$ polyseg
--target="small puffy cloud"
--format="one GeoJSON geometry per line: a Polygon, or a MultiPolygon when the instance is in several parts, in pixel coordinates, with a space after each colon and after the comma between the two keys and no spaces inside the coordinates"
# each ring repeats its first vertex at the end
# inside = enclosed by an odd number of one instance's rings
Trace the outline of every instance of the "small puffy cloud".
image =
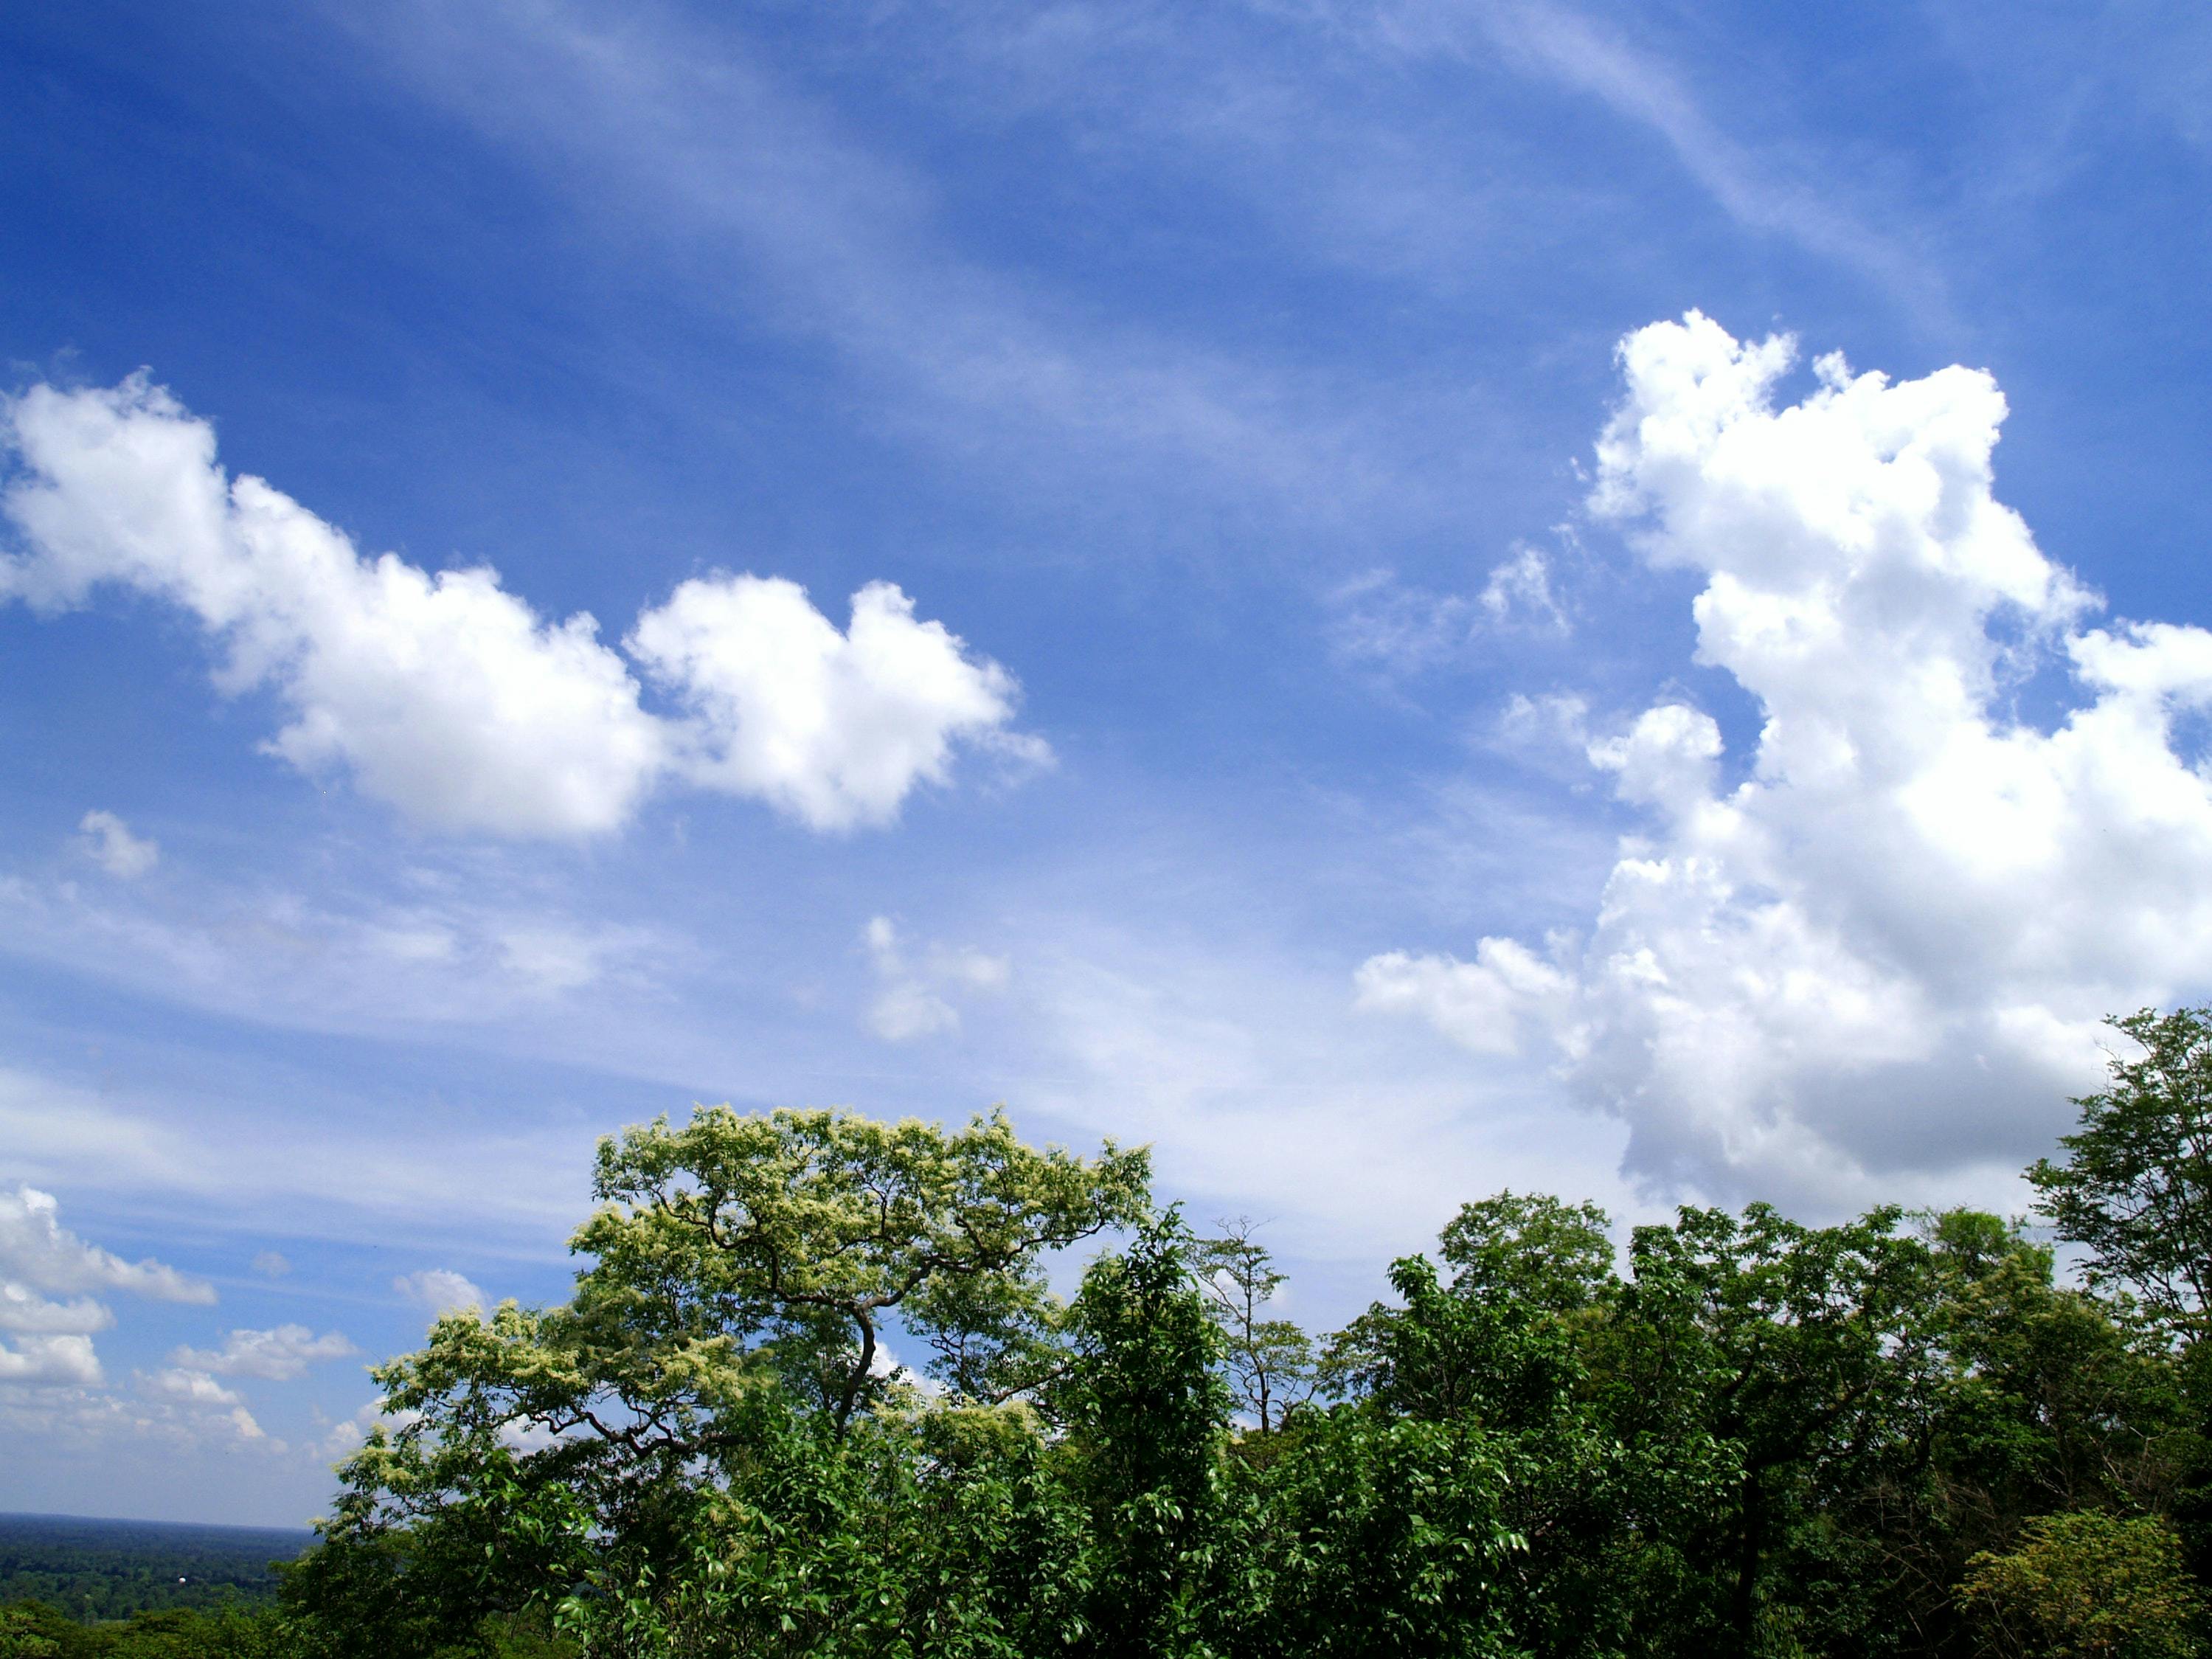
{"type": "Polygon", "coordinates": [[[1607,732],[1579,705],[1563,720],[1524,701],[1520,720],[1573,740],[1640,825],[1621,848],[1585,934],[1538,952],[1505,939],[1480,940],[1473,959],[1392,951],[1362,966],[1355,987],[1363,1006],[1414,1012],[1477,1052],[1507,1053],[1541,1032],[1579,1095],[1629,1123],[1628,1170],[1656,1186],[1856,1203],[1897,1175],[2016,1170],[2064,1125],[2072,1096],[2101,1077],[2100,1016],[2212,989],[2212,785],[2190,724],[2212,704],[2212,631],[2160,622],[2083,626],[2097,602],[1994,495],[1993,452],[2007,406],[1989,374],[1958,367],[1901,383],[1820,358],[1811,392],[1793,404],[1777,396],[1796,355],[1788,339],[1742,343],[1696,313],[1632,334],[1620,348],[1627,395],[1600,439],[1593,513],[1621,523],[1650,562],[1696,575],[1697,664],[1726,672],[1759,706],[1757,735],[1734,757],[1709,714],[1671,698],[1607,732]],[[2016,712],[2057,698],[2058,714],[2039,723],[2016,712]]]}
{"type": "Polygon", "coordinates": [[[104,1304],[87,1296],[63,1303],[41,1297],[24,1285],[0,1279],[0,1331],[36,1334],[88,1334],[109,1328],[113,1322],[112,1314],[104,1304]]]}
{"type": "Polygon", "coordinates": [[[0,559],[0,593],[48,612],[87,604],[97,589],[118,586],[167,600],[194,616],[227,653],[217,683],[228,693],[268,687],[288,706],[291,719],[264,747],[304,771],[345,770],[366,793],[435,829],[507,836],[584,836],[614,830],[672,770],[703,786],[761,799],[819,830],[889,822],[915,786],[946,780],[956,745],[982,743],[1035,759],[1048,753],[1036,739],[1010,733],[1015,682],[884,583],[854,594],[850,628],[841,633],[792,582],[745,576],[689,580],[639,620],[629,648],[688,711],[674,721],[643,708],[639,683],[588,614],[544,620],[486,567],[429,573],[392,555],[363,556],[344,533],[258,477],[230,475],[217,463],[214,428],[141,374],[112,388],[64,391],[42,384],[0,405],[0,430],[14,465],[0,500],[24,550],[0,559]]]}
{"type": "Polygon", "coordinates": [[[945,781],[956,744],[1001,735],[1014,714],[1013,678],[994,662],[976,658],[939,622],[916,620],[912,600],[892,584],[872,582],[852,596],[850,626],[842,634],[796,584],[782,579],[722,574],[683,582],[664,605],[643,614],[626,643],[635,656],[691,711],[684,764],[689,775],[708,786],[766,799],[819,830],[890,822],[916,783],[945,781]]]}
{"type": "Polygon", "coordinates": [[[1567,1006],[1574,988],[1573,976],[1510,939],[1486,939],[1479,942],[1474,962],[1392,951],[1364,962],[1355,975],[1356,1006],[1365,1011],[1419,1013],[1450,1039],[1479,1054],[1509,1054],[1521,1048],[1526,1022],[1567,1006]]]}
{"type": "Polygon", "coordinates": [[[70,392],[38,385],[7,405],[7,428],[21,469],[1,497],[28,551],[0,566],[0,588],[46,611],[81,605],[103,584],[162,597],[191,612],[228,652],[219,681],[230,692],[268,685],[289,705],[293,718],[268,746],[301,769],[348,769],[365,791],[433,827],[514,834],[588,834],[619,824],[662,763],[660,728],[638,705],[635,683],[586,615],[549,624],[503,588],[489,568],[430,574],[390,555],[365,559],[342,532],[257,477],[230,477],[216,462],[214,429],[142,375],[112,389],[70,392]]]}
{"type": "Polygon", "coordinates": [[[143,1390],[150,1395],[198,1406],[231,1407],[242,1405],[242,1397],[204,1370],[181,1367],[170,1367],[159,1370],[143,1381],[143,1390]]]}
{"type": "Polygon", "coordinates": [[[265,1250],[256,1254],[250,1265],[255,1274],[271,1279],[283,1278],[291,1272],[291,1263],[283,1254],[273,1250],[265,1250]]]}
{"type": "Polygon", "coordinates": [[[216,1298],[212,1286],[149,1258],[132,1264],[106,1250],[88,1244],[59,1224],[58,1200],[51,1194],[25,1185],[11,1192],[0,1190],[0,1280],[47,1291],[123,1291],[157,1299],[192,1304],[212,1304],[216,1298]]]}
{"type": "Polygon", "coordinates": [[[88,1335],[81,1334],[18,1335],[10,1345],[0,1345],[0,1383],[38,1387],[98,1385],[103,1372],[88,1335]]]}
{"type": "Polygon", "coordinates": [[[141,1431],[153,1431],[180,1442],[214,1445],[230,1451],[250,1450],[280,1453],[286,1449],[284,1443],[269,1437],[238,1393],[203,1370],[173,1365],[137,1378],[139,1394],[152,1403],[152,1415],[140,1420],[141,1431]]]}
{"type": "Polygon", "coordinates": [[[876,916],[863,929],[863,938],[879,988],[867,1011],[866,1024],[884,1042],[901,1042],[957,1030],[961,1018],[951,994],[996,992],[1005,988],[1012,974],[1009,960],[975,951],[933,945],[915,958],[890,917],[876,916]]]}
{"type": "Polygon", "coordinates": [[[80,822],[80,844],[86,854],[107,873],[122,879],[133,879],[149,872],[160,860],[157,842],[133,836],[124,820],[112,811],[94,810],[88,811],[80,822]]]}
{"type": "Polygon", "coordinates": [[[392,1286],[396,1292],[437,1314],[483,1310],[491,1305],[483,1291],[471,1281],[455,1270],[435,1268],[395,1277],[392,1286]]]}
{"type": "Polygon", "coordinates": [[[361,1351],[340,1333],[331,1332],[317,1336],[307,1326],[288,1323],[268,1330],[232,1329],[220,1348],[210,1350],[180,1347],[170,1355],[171,1364],[213,1374],[248,1376],[275,1381],[289,1380],[302,1376],[313,1363],[353,1355],[361,1351]]]}

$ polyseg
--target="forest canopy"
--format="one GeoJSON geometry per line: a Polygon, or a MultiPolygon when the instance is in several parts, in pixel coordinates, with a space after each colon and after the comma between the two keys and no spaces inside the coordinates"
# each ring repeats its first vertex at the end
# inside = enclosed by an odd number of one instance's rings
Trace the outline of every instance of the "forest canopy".
{"type": "Polygon", "coordinates": [[[2212,1395],[2203,1345],[2212,1226],[2212,1012],[2191,1008],[2115,1021],[2125,1044],[2070,1135],[2029,1170],[2036,1218],[1882,1207],[1834,1226],[1692,1206],[1617,1243],[1594,1206],[1510,1191],[1466,1203],[1432,1252],[1390,1264],[1392,1294],[1334,1333],[1307,1332],[1283,1315],[1275,1258],[1249,1221],[1201,1227],[1152,1198],[1144,1151],[1032,1149],[995,1113],[956,1128],[834,1111],[700,1109],[603,1142],[569,1299],[441,1318],[422,1349],[378,1368],[384,1420],[342,1470],[334,1510],[272,1609],[137,1649],[33,1607],[0,1614],[0,1656],[118,1652],[356,1656],[2190,1656],[2203,1651],[2212,1542],[2212,1395]],[[1053,1293],[1053,1255],[1079,1245],[1093,1253],[1072,1297],[1053,1293]],[[2079,1252],[2079,1285],[2057,1273],[2059,1245],[2079,1252]]]}

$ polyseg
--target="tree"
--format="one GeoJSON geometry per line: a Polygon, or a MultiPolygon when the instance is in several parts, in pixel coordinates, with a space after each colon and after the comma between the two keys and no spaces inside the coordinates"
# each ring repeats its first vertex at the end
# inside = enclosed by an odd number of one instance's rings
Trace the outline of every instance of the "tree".
{"type": "Polygon", "coordinates": [[[762,1340],[787,1375],[815,1392],[840,1433],[878,1377],[883,1326],[893,1317],[936,1353],[933,1371],[959,1393],[1001,1399],[1037,1380],[1030,1362],[1051,1324],[1053,1305],[1038,1264],[1042,1254],[1143,1216],[1149,1176],[1147,1154],[1107,1145],[1096,1160],[1022,1145],[1000,1111],[952,1133],[912,1119],[888,1124],[844,1111],[784,1109],[748,1115],[724,1107],[701,1109],[682,1129],[661,1121],[601,1141],[593,1190],[603,1206],[576,1236],[575,1248],[600,1260],[587,1281],[613,1279],[623,1306],[670,1317],[666,1334],[762,1340]]]}
{"type": "Polygon", "coordinates": [[[1252,1413],[1261,1436],[1274,1431],[1286,1413],[1308,1401],[1316,1391],[1315,1356],[1311,1339],[1294,1322],[1267,1315],[1286,1277],[1273,1267],[1270,1253],[1254,1238],[1255,1225],[1248,1217],[1218,1221],[1223,1237],[1192,1242],[1192,1267],[1206,1297],[1207,1310],[1223,1333],[1224,1358],[1231,1385],[1241,1403],[1252,1413]]]}
{"type": "Polygon", "coordinates": [[[2212,1008],[2184,1008],[2163,1014],[2148,1009],[2108,1022],[2140,1051],[2111,1057],[2109,1087],[2075,1101],[2081,1114],[2076,1133],[2061,1138],[2066,1161],[2039,1160],[2027,1173],[2039,1194],[2039,1206],[2061,1238],[2087,1247],[2087,1274],[2093,1286],[2125,1288],[2137,1296],[2185,1342],[2193,1342],[2203,1328],[2212,1290],[2212,1008]]]}
{"type": "Polygon", "coordinates": [[[1179,1656],[1206,1651],[1205,1633],[1218,1615],[1212,1580],[1221,1563],[1222,1456],[1229,1425],[1230,1401],[1215,1368],[1222,1339],[1192,1276],[1192,1240],[1172,1210],[1142,1224],[1125,1252],[1103,1257],[1088,1270],[1073,1309],[1078,1353],[1060,1397],[1074,1486],[1085,1497],[1092,1515],[1091,1560],[1084,1575],[1093,1587],[1082,1652],[1112,1659],[1126,1655],[1179,1656]]]}
{"type": "Polygon", "coordinates": [[[1400,1305],[1372,1307],[1330,1342],[1328,1371],[1347,1403],[1303,1429],[1273,1481],[1282,1589],[1277,1621],[1297,1635],[1285,1651],[1361,1653],[1373,1644],[1407,1653],[1615,1652],[1628,1636],[1620,1556],[1633,1514],[1638,1458],[1624,1450],[1597,1412],[1586,1364],[1592,1331],[1618,1291],[1603,1212],[1544,1196],[1505,1194],[1465,1206],[1440,1237],[1454,1273],[1448,1283],[1427,1257],[1403,1257],[1390,1268],[1400,1305]]]}
{"type": "Polygon", "coordinates": [[[592,1654],[866,1651],[868,1632],[929,1622],[957,1602],[988,1624],[1006,1608],[1058,1606],[1037,1577],[1069,1565],[1072,1550],[1036,1551],[1023,1529],[1060,1527],[1036,1472],[1045,1443],[1036,1422],[981,1436],[951,1423],[1049,1380],[1069,1364],[1065,1310],[1045,1287],[1043,1252],[1148,1213],[1146,1154],[1108,1146],[1094,1159],[1023,1146],[997,1113],[958,1130],[816,1110],[744,1115],[713,1107],[678,1129],[661,1121],[601,1143],[595,1188],[602,1206],[576,1233],[573,1248],[591,1257],[566,1304],[443,1317],[423,1349],[377,1369],[387,1420],[342,1471],[346,1483],[320,1547],[295,1570],[287,1590],[337,1650],[399,1656],[470,1643],[483,1616],[559,1607],[592,1654]],[[932,1409],[882,1359],[881,1326],[893,1318],[928,1348],[946,1400],[932,1409]]]}
{"type": "Polygon", "coordinates": [[[2171,1530],[2153,1516],[2121,1517],[2094,1509],[2032,1520],[2014,1552],[1976,1555],[1960,1593],[1990,1652],[2021,1659],[2193,1659],[2203,1651],[2204,1599],[2182,1566],[2179,1543],[2171,1530]]]}
{"type": "Polygon", "coordinates": [[[1607,1419],[1632,1455],[1665,1474],[1650,1502],[1651,1556],[1677,1563],[1674,1598],[1656,1620],[1686,1652],[1708,1641],[1744,1656],[1764,1650],[1769,1628],[1814,1611],[1842,1644],[1863,1614],[1855,1595],[1879,1589],[1879,1574],[1856,1558],[1853,1537],[1832,1522],[1863,1491],[1921,1461],[1941,1365],[1932,1323],[1930,1255],[1922,1240],[1899,1232],[1901,1212],[1887,1208],[1835,1228],[1808,1229],[1755,1203],[1741,1216],[1685,1206],[1674,1225],[1637,1228],[1630,1249],[1633,1274],[1606,1330],[1601,1358],[1607,1419]]]}
{"type": "Polygon", "coordinates": [[[1452,1289],[1463,1298],[1515,1304],[1551,1314],[1571,1314],[1604,1300],[1616,1286],[1608,1216],[1593,1202],[1570,1205],[1549,1194],[1516,1194],[1509,1189],[1487,1199],[1466,1204],[1440,1235],[1440,1255],[1454,1270],[1452,1289]]]}
{"type": "Polygon", "coordinates": [[[0,1607],[0,1659],[56,1659],[61,1650],[59,1643],[41,1627],[44,1622],[31,1608],[0,1607]]]}

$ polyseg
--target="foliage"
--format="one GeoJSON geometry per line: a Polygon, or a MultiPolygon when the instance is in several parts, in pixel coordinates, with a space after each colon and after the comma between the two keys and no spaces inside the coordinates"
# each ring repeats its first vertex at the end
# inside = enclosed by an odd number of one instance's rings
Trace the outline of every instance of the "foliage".
{"type": "Polygon", "coordinates": [[[1103,1258],[1088,1271],[1073,1309],[1078,1359],[1058,1400],[1066,1427],[1066,1459],[1089,1516],[1090,1544],[1083,1572],[1090,1590],[1078,1651],[1108,1656],[1133,1653],[1179,1655],[1206,1650],[1210,1583],[1223,1528],[1220,1455],[1231,1417],[1229,1392],[1213,1369],[1223,1342],[1191,1274],[1194,1244],[1173,1211],[1141,1226],[1127,1253],[1103,1258]]]}
{"type": "Polygon", "coordinates": [[[274,1597],[277,1579],[272,1562],[295,1558],[313,1540],[304,1530],[201,1526],[35,1516],[0,1516],[0,1604],[30,1599],[64,1609],[81,1619],[118,1620],[139,1612],[173,1607],[205,1607],[235,1599],[252,1601],[274,1597]]]}
{"type": "Polygon", "coordinates": [[[2027,1173],[2039,1194],[2039,1206],[2062,1238],[2087,1246],[2090,1283],[2130,1290],[2181,1338],[2192,1340],[2200,1333],[2212,1292],[2212,1009],[2183,1008],[2166,1014],[2147,1009],[2112,1022],[2141,1052],[2112,1058],[2108,1089],[2078,1100],[2080,1127],[2060,1141],[2068,1156],[2063,1164],[2041,1159],[2027,1173]]]}
{"type": "Polygon", "coordinates": [[[1804,1225],[1767,1206],[1685,1209],[1616,1245],[1601,1210],[1508,1192],[1465,1205],[1425,1255],[1391,1265],[1391,1297],[1319,1341],[1280,1316],[1285,1275],[1248,1221],[1202,1241],[1149,1203],[1142,1152],[1033,1152],[995,1115],[957,1132],[830,1113],[705,1113],[605,1143],[574,1294],[562,1305],[441,1320],[424,1349],[381,1369],[388,1422],[352,1462],[321,1546],[286,1574],[283,1614],[263,1627],[315,1659],[558,1653],[580,1659],[1268,1659],[1378,1653],[1494,1659],[1842,1659],[1999,1653],[2195,1654],[2212,1504],[2212,1346],[2193,1344],[2188,1202],[2124,1209],[2116,1194],[2189,1195],[2194,1153],[2175,1103],[2196,1037],[2137,1020],[2150,1070],[2122,1071],[2038,1182],[2063,1231],[2100,1253],[2090,1285],[2060,1284],[2051,1250],[2015,1223],[1968,1210],[1804,1225]],[[1110,1233],[1065,1306],[1048,1290],[1051,1252],[1110,1233]],[[927,1357],[915,1373],[885,1360],[885,1340],[927,1357]]]}
{"type": "Polygon", "coordinates": [[[0,1607],[0,1659],[57,1659],[61,1651],[60,1641],[45,1627],[46,1622],[39,1617],[39,1609],[27,1607],[0,1607]]]}
{"type": "Polygon", "coordinates": [[[1274,1267],[1270,1252],[1255,1240],[1254,1224],[1248,1218],[1220,1222],[1223,1237],[1193,1242],[1190,1264],[1206,1298],[1206,1310],[1221,1331],[1223,1363],[1230,1388],[1238,1404],[1250,1414],[1258,1435],[1274,1432],[1288,1415],[1312,1398],[1318,1382],[1313,1340],[1295,1322],[1267,1314],[1287,1277],[1274,1267]]]}
{"type": "MultiPolygon", "coordinates": [[[[661,1121],[600,1144],[594,1190],[603,1206],[578,1234],[574,1246],[599,1261],[580,1282],[574,1313],[619,1341],[643,1325],[657,1340],[684,1345],[712,1369],[739,1344],[760,1340],[786,1380],[819,1401],[840,1432],[881,1382],[877,1360],[884,1320],[891,1316],[934,1350],[941,1379],[965,1395],[1002,1399],[1036,1382],[1033,1361],[1050,1324],[1051,1304],[1036,1265],[1041,1254],[1139,1218],[1147,1178],[1146,1155],[1107,1147],[1096,1161],[1022,1146],[1000,1112],[951,1134],[913,1119],[890,1125],[830,1109],[739,1115],[726,1108],[702,1109],[680,1130],[661,1121]]],[[[658,1403],[651,1385],[635,1391],[641,1401],[658,1403]]]]}
{"type": "Polygon", "coordinates": [[[2203,1650],[2204,1597],[2183,1569],[2178,1539],[2154,1516],[2120,1517],[2095,1509],[2033,1519],[2013,1552],[1975,1556],[1960,1590],[1990,1653],[2039,1659],[2191,1659],[2203,1650]]]}

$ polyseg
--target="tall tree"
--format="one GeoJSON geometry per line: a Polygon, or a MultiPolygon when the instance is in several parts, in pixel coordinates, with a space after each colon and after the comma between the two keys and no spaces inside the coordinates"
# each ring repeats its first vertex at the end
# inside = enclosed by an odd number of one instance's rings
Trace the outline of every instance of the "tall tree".
{"type": "Polygon", "coordinates": [[[957,1130],[817,1110],[745,1115],[712,1107],[680,1128],[660,1121],[600,1144],[595,1212],[573,1241],[590,1258],[566,1304],[441,1318],[423,1349],[377,1369],[388,1422],[349,1462],[325,1543],[300,1571],[296,1599],[340,1650],[407,1656],[495,1613],[558,1603],[601,1654],[872,1653],[867,1633],[968,1617],[1013,1626],[1058,1605],[1037,1575],[1073,1565],[1079,1549],[1024,1545],[1025,1532],[1066,1530],[1041,1474],[1045,1444],[1033,1418],[975,1407],[1048,1379],[1066,1357],[1066,1311],[1044,1285],[1044,1252],[1148,1213],[1146,1154],[1108,1146],[1095,1159],[1022,1146],[1000,1114],[957,1130]],[[932,1412],[865,1410],[901,1398],[879,1334],[890,1318],[926,1346],[949,1403],[932,1412]]]}
{"type": "Polygon", "coordinates": [[[1260,1435],[1272,1434],[1289,1411],[1309,1401],[1316,1390],[1315,1355],[1312,1340],[1297,1323],[1269,1314],[1287,1276],[1274,1267],[1270,1252],[1255,1238],[1255,1224],[1248,1217],[1218,1221],[1222,1237],[1192,1242],[1191,1264],[1206,1298],[1207,1310],[1223,1334],[1224,1363],[1231,1388],[1242,1407],[1251,1413],[1260,1435]]]}
{"type": "Polygon", "coordinates": [[[1036,1380],[1030,1361],[1051,1326],[1054,1306],[1039,1264],[1044,1254],[1145,1214],[1148,1156],[1108,1145],[1096,1160],[1022,1145],[1001,1112],[952,1132],[913,1119],[890,1123],[820,1109],[743,1115],[724,1107],[702,1109],[681,1128],[663,1120],[601,1142],[593,1188],[603,1206],[578,1233],[574,1246],[599,1258],[586,1282],[613,1280],[622,1299],[670,1315],[672,1329],[762,1340],[791,1376],[811,1386],[839,1432],[884,1373],[879,1359],[886,1322],[893,1319],[933,1351],[938,1378],[963,1395],[998,1399],[1036,1380]]]}
{"type": "Polygon", "coordinates": [[[2062,1238],[2087,1247],[2087,1274],[2094,1286],[2124,1288],[2140,1297],[2184,1342],[2193,1342],[2203,1329],[2212,1291],[2212,1010],[2200,1007],[2161,1013],[2148,1009],[2108,1022],[2129,1039],[2136,1052],[2113,1054],[2107,1088],[2075,1101],[2081,1112],[2078,1129],[2061,1139],[2064,1161],[2039,1160],[2027,1174],[2039,1193],[2038,1207],[2062,1238]]]}
{"type": "Polygon", "coordinates": [[[1718,1210],[1683,1208],[1674,1226],[1638,1227],[1631,1245],[1633,1279],[1622,1294],[1606,1358],[1607,1414],[1626,1443],[1692,1477],[1677,1485],[1672,1529],[1654,1533],[1653,1546],[1682,1561],[1682,1589],[1662,1619],[1685,1651],[1707,1640],[1746,1656],[1761,1651],[1774,1627],[1813,1614],[1840,1632],[1859,1616],[1847,1597],[1815,1589],[1857,1578],[1831,1517],[1842,1500],[1922,1454],[1940,1363],[1931,1322],[1929,1253],[1919,1239],[1899,1232],[1900,1212],[1888,1208],[1835,1228],[1808,1229],[1759,1204],[1737,1218],[1718,1210]]]}
{"type": "Polygon", "coordinates": [[[1075,1483],[1091,1507],[1094,1541],[1089,1629],[1079,1651],[1108,1659],[1141,1655],[1170,1659],[1207,1652],[1206,1634],[1219,1615],[1213,1585],[1221,1564],[1222,1457],[1229,1425],[1231,1401],[1216,1369],[1222,1339],[1192,1276],[1192,1241],[1173,1210],[1141,1225],[1126,1252],[1103,1257],[1088,1270],[1073,1310],[1078,1357],[1060,1394],[1075,1483]]]}

